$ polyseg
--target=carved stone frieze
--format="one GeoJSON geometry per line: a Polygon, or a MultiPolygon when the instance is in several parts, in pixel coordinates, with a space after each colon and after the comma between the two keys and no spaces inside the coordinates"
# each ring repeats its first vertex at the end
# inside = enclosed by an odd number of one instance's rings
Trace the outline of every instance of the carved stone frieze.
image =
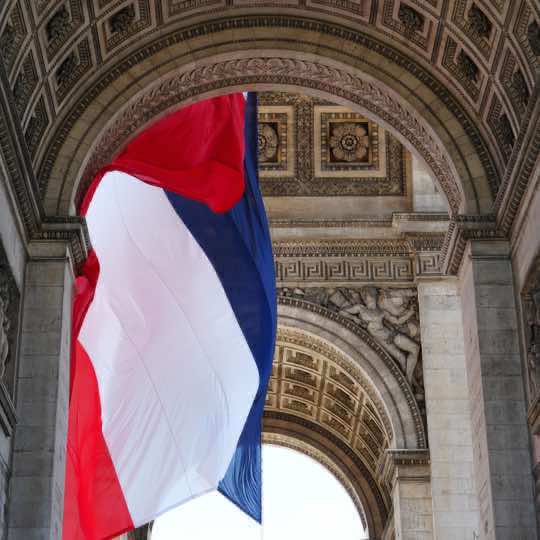
{"type": "Polygon", "coordinates": [[[0,424],[6,434],[10,434],[14,426],[15,419],[14,414],[14,389],[16,373],[17,348],[20,299],[20,294],[12,274],[3,248],[0,243],[0,424]]]}
{"type": "Polygon", "coordinates": [[[444,236],[438,235],[419,235],[397,240],[319,241],[290,242],[277,240],[273,243],[278,283],[284,286],[295,286],[302,283],[317,284],[327,282],[339,286],[350,284],[370,284],[395,282],[402,283],[413,282],[416,276],[440,275],[440,251],[444,236]]]}
{"type": "Polygon", "coordinates": [[[499,148],[501,155],[507,164],[510,158],[515,140],[515,135],[507,112],[503,106],[501,101],[498,96],[494,93],[488,113],[488,122],[499,148]]]}
{"type": "Polygon", "coordinates": [[[15,80],[13,87],[13,94],[16,111],[21,119],[31,98],[31,97],[39,82],[33,53],[30,51],[23,62],[22,66],[15,80]]]}
{"type": "Polygon", "coordinates": [[[525,336],[526,344],[526,357],[528,390],[527,395],[529,406],[540,398],[540,256],[533,263],[525,288],[522,292],[522,298],[525,336]]]}
{"type": "Polygon", "coordinates": [[[441,64],[461,86],[467,96],[471,99],[473,103],[478,104],[486,83],[486,78],[479,66],[472,57],[470,53],[463,48],[453,37],[447,34],[441,64]]]}
{"type": "Polygon", "coordinates": [[[477,5],[473,3],[470,8],[468,12],[468,19],[471,30],[481,38],[484,39],[489,39],[493,26],[490,20],[484,12],[477,5]]]}
{"type": "Polygon", "coordinates": [[[369,382],[351,362],[321,341],[291,329],[279,328],[274,364],[265,405],[266,410],[281,410],[319,422],[353,447],[365,447],[368,451],[362,458],[370,470],[374,473],[392,437],[392,431],[382,403],[369,382]]]}
{"type": "MultiPolygon", "coordinates": [[[[356,394],[361,387],[369,398],[363,401],[367,411],[363,417],[369,425],[369,416],[375,419],[380,428],[370,427],[371,435],[382,445],[385,439],[391,440],[392,428],[386,410],[371,383],[362,377],[361,371],[340,355],[338,351],[324,342],[292,329],[282,328],[280,332],[287,336],[286,342],[302,348],[310,348],[325,358],[329,358],[335,363],[334,367],[329,366],[326,374],[331,384],[328,388],[333,400],[350,411],[354,409],[359,398],[356,394]],[[385,428],[381,431],[380,424],[381,420],[385,428]],[[343,392],[350,395],[348,399],[343,392]]],[[[336,310],[329,309],[321,303],[304,299],[298,291],[288,290],[286,294],[278,294],[278,301],[281,305],[295,307],[312,312],[339,323],[348,330],[359,336],[381,359],[390,370],[407,402],[407,406],[414,422],[416,441],[419,448],[426,448],[424,400],[423,390],[419,387],[415,393],[407,381],[403,372],[397,363],[380,343],[364,328],[350,319],[339,314],[336,310]]],[[[305,365],[302,369],[294,368],[288,369],[287,376],[290,380],[315,390],[319,387],[320,377],[317,372],[321,366],[319,362],[315,366],[305,365]]],[[[354,435],[347,423],[339,420],[340,416],[331,414],[327,417],[328,423],[332,423],[331,417],[335,421],[331,427],[345,438],[354,435]]],[[[299,357],[296,363],[300,366],[306,355],[299,357]]],[[[304,403],[310,411],[310,401],[304,403]]],[[[315,404],[323,402],[315,400],[315,404]]],[[[273,389],[269,388],[269,394],[273,389]]],[[[322,395],[316,394],[322,399],[322,395]]]]}
{"type": "Polygon", "coordinates": [[[48,115],[44,97],[42,96],[37,102],[24,130],[24,138],[31,158],[33,158],[41,140],[48,126],[48,115]]]}
{"type": "Polygon", "coordinates": [[[494,205],[495,209],[498,213],[497,218],[500,229],[504,234],[509,235],[513,227],[520,225],[514,221],[518,214],[527,189],[531,180],[537,171],[538,156],[540,155],[540,131],[537,127],[540,120],[540,88],[535,86],[524,115],[527,119],[526,128],[520,131],[516,140],[515,147],[509,160],[507,169],[498,195],[494,205]],[[519,149],[523,149],[524,159],[521,153],[519,149]]]}
{"type": "Polygon", "coordinates": [[[504,54],[500,74],[500,81],[508,96],[515,112],[519,119],[521,119],[527,107],[530,97],[530,92],[528,84],[524,74],[524,70],[519,61],[514,51],[508,48],[504,54]]]}
{"type": "Polygon", "coordinates": [[[388,353],[394,359],[414,391],[418,400],[423,402],[423,380],[420,359],[420,344],[417,294],[415,289],[391,288],[378,288],[370,286],[359,288],[328,287],[288,288],[279,288],[280,296],[298,298],[319,305],[350,320],[367,331],[388,353]]]}
{"type": "Polygon", "coordinates": [[[540,27],[537,21],[533,19],[528,26],[527,31],[527,36],[531,49],[536,56],[540,56],[540,27]]]}
{"type": "Polygon", "coordinates": [[[88,39],[84,38],[63,58],[55,72],[55,96],[58,103],[62,102],[84,75],[92,65],[92,60],[90,48],[90,43],[88,39]]]}

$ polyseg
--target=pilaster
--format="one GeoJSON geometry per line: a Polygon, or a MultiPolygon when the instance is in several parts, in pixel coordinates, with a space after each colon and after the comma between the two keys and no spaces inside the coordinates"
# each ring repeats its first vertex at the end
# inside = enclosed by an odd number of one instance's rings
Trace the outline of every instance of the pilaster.
{"type": "Polygon", "coordinates": [[[392,486],[393,516],[396,540],[434,540],[432,521],[432,504],[430,484],[429,450],[394,450],[387,450],[385,466],[385,475],[392,486]]]}
{"type": "Polygon", "coordinates": [[[47,257],[47,246],[38,247],[39,256],[30,259],[26,267],[23,309],[21,347],[16,408],[19,420],[15,431],[13,457],[13,473],[10,486],[10,504],[8,524],[8,540],[60,539],[62,527],[66,436],[67,432],[72,291],[73,273],[65,245],[62,254],[57,243],[47,257]]]}
{"type": "Polygon", "coordinates": [[[480,509],[480,539],[537,539],[537,533],[533,500],[532,473],[521,360],[517,327],[515,295],[508,242],[502,241],[473,240],[468,243],[460,271],[460,289],[462,301],[466,365],[471,407],[475,482],[480,509]]]}
{"type": "Polygon", "coordinates": [[[473,479],[473,458],[471,416],[464,346],[461,302],[455,277],[418,281],[418,290],[427,422],[431,467],[431,494],[433,501],[433,517],[434,537],[438,540],[454,540],[458,538],[474,538],[479,528],[479,511],[473,479]]]}

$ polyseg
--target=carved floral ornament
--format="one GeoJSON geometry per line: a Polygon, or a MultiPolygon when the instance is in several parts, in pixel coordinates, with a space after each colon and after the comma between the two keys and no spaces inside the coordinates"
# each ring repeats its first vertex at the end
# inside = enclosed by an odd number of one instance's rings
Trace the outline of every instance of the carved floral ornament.
{"type": "Polygon", "coordinates": [[[368,155],[369,141],[369,136],[365,128],[359,125],[352,123],[342,123],[333,128],[332,136],[330,137],[329,144],[333,155],[337,160],[350,162],[363,160],[368,155]]]}
{"type": "Polygon", "coordinates": [[[259,123],[258,128],[258,151],[259,161],[264,162],[273,161],[276,154],[279,142],[278,135],[274,126],[268,123],[259,123]]]}
{"type": "Polygon", "coordinates": [[[160,114],[193,96],[227,88],[272,82],[281,85],[310,88],[343,98],[369,111],[380,120],[391,126],[409,142],[429,165],[448,199],[452,213],[457,214],[464,201],[460,183],[446,151],[433,136],[430,127],[417,115],[412,115],[408,109],[377,84],[365,80],[345,70],[313,61],[279,57],[260,57],[256,58],[227,60],[196,67],[191,70],[166,78],[132,101],[117,115],[98,141],[81,176],[76,203],[80,200],[97,171],[114,157],[131,136],[144,125],[160,114]]]}

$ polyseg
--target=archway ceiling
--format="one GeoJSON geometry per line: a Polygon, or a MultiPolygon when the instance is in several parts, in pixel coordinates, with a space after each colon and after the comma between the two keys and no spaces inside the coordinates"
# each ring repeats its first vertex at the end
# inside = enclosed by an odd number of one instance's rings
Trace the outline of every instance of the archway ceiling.
{"type": "Polygon", "coordinates": [[[392,426],[383,402],[371,381],[363,374],[354,361],[325,341],[301,330],[279,325],[276,343],[276,352],[265,405],[264,430],[264,440],[294,448],[316,459],[333,472],[353,498],[365,525],[367,520],[370,530],[379,533],[390,505],[390,490],[383,472],[387,459],[386,451],[394,442],[392,426]]]}
{"type": "Polygon", "coordinates": [[[391,424],[382,402],[373,386],[354,364],[336,350],[317,339],[292,329],[279,328],[275,356],[266,402],[265,409],[271,411],[283,411],[314,422],[329,430],[349,446],[359,455],[374,477],[384,458],[384,451],[389,447],[393,437],[391,424]]]}
{"type": "Polygon", "coordinates": [[[435,91],[454,112],[448,116],[448,130],[462,125],[472,142],[494,197],[500,176],[510,155],[534,85],[534,73],[538,65],[540,8],[537,1],[521,0],[515,3],[499,0],[423,0],[360,0],[336,3],[332,0],[278,2],[250,0],[179,1],[116,0],[65,0],[28,2],[11,0],[5,3],[0,14],[0,50],[14,95],[14,103],[36,171],[40,170],[41,182],[47,184],[51,171],[46,165],[56,140],[79,136],[80,126],[73,132],[66,131],[66,118],[78,114],[74,106],[99,107],[99,96],[95,102],[92,94],[102,80],[114,81],[121,73],[114,70],[120,60],[135,66],[146,54],[167,46],[167,34],[175,42],[174,32],[190,27],[189,35],[198,36],[228,29],[241,41],[242,29],[259,27],[269,29],[291,27],[291,37],[307,30],[319,32],[322,47],[327,35],[337,37],[353,45],[359,36],[379,53],[387,56],[389,65],[398,60],[435,91]],[[446,86],[450,96],[441,96],[446,86]]]}

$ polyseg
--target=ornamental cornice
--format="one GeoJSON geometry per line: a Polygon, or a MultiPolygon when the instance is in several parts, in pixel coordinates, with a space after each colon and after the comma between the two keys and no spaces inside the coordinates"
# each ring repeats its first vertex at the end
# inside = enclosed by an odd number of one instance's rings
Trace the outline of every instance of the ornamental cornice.
{"type": "Polygon", "coordinates": [[[497,227],[495,214],[489,215],[461,215],[452,220],[451,222],[441,250],[441,269],[444,274],[456,275],[461,265],[468,242],[472,240],[504,240],[507,236],[497,227]]]}
{"type": "Polygon", "coordinates": [[[430,453],[428,449],[387,449],[386,453],[395,465],[430,465],[430,453]]]}
{"type": "Polygon", "coordinates": [[[424,251],[431,252],[440,250],[443,246],[444,236],[440,234],[416,234],[397,239],[365,239],[343,240],[310,240],[292,241],[282,240],[273,242],[274,253],[276,257],[335,257],[403,255],[424,251]]]}
{"type": "Polygon", "coordinates": [[[538,164],[540,153],[540,71],[537,75],[537,81],[525,115],[528,120],[523,125],[520,131],[493,207],[497,213],[498,226],[505,235],[509,235],[529,184],[538,164]]]}
{"type": "Polygon", "coordinates": [[[391,489],[398,478],[402,480],[425,481],[430,481],[430,475],[429,469],[430,463],[430,451],[427,449],[387,449],[385,453],[385,460],[381,463],[381,467],[378,475],[382,482],[391,489]]]}
{"type": "Polygon", "coordinates": [[[14,191],[14,197],[20,219],[23,225],[23,230],[27,243],[63,243],[69,246],[76,269],[85,260],[89,242],[86,228],[83,221],[79,218],[44,218],[41,202],[36,198],[37,186],[26,147],[18,142],[24,140],[18,120],[13,117],[14,106],[12,94],[5,91],[6,74],[0,61],[0,115],[3,120],[0,124],[0,148],[6,167],[8,175],[7,180],[14,191]]]}
{"type": "Polygon", "coordinates": [[[277,241],[273,242],[277,280],[280,285],[320,284],[324,283],[338,285],[383,282],[393,282],[404,283],[413,282],[418,276],[440,276],[440,251],[443,245],[444,236],[440,234],[406,235],[399,239],[315,240],[293,241],[277,241]]]}

